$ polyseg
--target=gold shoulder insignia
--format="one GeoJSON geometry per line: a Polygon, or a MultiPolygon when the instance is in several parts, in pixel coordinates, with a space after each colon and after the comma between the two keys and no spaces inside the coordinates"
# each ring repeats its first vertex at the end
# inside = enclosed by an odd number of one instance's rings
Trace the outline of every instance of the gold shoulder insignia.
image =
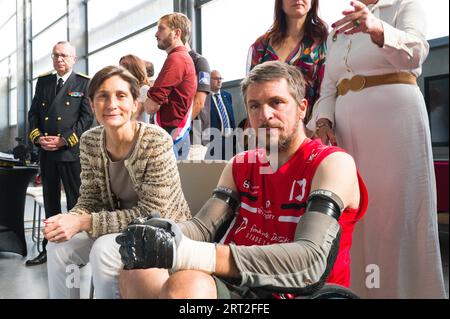
{"type": "Polygon", "coordinates": [[[90,80],[91,78],[87,75],[83,73],[77,72],[75,73],[80,76],[90,80]]]}
{"type": "Polygon", "coordinates": [[[39,75],[39,77],[44,77],[55,74],[57,72],[53,71],[48,71],[50,72],[47,72],[43,74],[39,75]]]}

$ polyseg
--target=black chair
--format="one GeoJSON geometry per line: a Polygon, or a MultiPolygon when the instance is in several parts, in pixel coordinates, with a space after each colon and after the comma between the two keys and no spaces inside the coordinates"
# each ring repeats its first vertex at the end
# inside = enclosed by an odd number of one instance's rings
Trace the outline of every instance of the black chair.
{"type": "Polygon", "coordinates": [[[27,248],[24,230],[24,213],[26,190],[31,179],[38,173],[38,167],[0,167],[0,251],[17,253],[23,256],[27,256],[27,248]]]}

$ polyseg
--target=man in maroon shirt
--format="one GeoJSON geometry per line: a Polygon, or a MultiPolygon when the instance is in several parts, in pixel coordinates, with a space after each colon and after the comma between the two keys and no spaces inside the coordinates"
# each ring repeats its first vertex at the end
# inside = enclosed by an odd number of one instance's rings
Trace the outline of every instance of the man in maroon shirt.
{"type": "Polygon", "coordinates": [[[180,13],[174,13],[163,16],[159,21],[158,30],[155,35],[158,43],[158,48],[167,52],[168,56],[161,71],[152,88],[150,88],[147,94],[148,98],[144,106],[149,114],[155,114],[154,118],[156,123],[167,131],[173,137],[175,154],[178,159],[186,159],[188,154],[190,145],[189,131],[190,131],[192,112],[192,105],[197,87],[197,79],[194,64],[184,44],[191,34],[191,22],[186,16],[180,13]]]}

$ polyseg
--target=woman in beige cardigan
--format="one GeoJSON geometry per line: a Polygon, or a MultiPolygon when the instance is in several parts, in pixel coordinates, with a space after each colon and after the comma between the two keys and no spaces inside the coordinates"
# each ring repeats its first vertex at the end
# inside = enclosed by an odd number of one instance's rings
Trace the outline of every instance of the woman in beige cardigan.
{"type": "Polygon", "coordinates": [[[153,212],[157,212],[166,217],[180,222],[191,217],[190,212],[182,191],[171,138],[165,131],[157,127],[132,120],[133,114],[137,111],[139,92],[139,82],[127,71],[119,67],[109,66],[98,72],[91,81],[89,89],[89,98],[97,120],[102,125],[87,132],[82,136],[80,145],[82,166],[80,196],[76,205],[68,214],[60,214],[45,221],[44,235],[49,240],[48,257],[49,292],[51,298],[80,298],[80,291],[76,276],[79,272],[76,267],[90,263],[97,298],[119,298],[117,279],[122,266],[115,238],[126,226],[136,218],[149,216],[153,212]]]}

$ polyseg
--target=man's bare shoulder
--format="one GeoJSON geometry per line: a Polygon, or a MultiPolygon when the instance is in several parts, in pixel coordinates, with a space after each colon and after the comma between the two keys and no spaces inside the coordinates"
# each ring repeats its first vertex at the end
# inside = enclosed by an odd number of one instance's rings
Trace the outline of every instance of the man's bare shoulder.
{"type": "Polygon", "coordinates": [[[344,151],[338,151],[332,153],[325,157],[318,167],[319,170],[322,170],[331,174],[336,170],[340,170],[340,171],[349,169],[350,170],[355,170],[356,166],[355,162],[352,156],[344,151]]]}
{"type": "Polygon", "coordinates": [[[319,189],[323,189],[331,191],[338,195],[342,200],[345,207],[357,208],[359,204],[359,189],[358,174],[355,162],[352,156],[343,151],[338,151],[327,156],[319,165],[314,175],[311,187],[312,190],[319,189]]]}

